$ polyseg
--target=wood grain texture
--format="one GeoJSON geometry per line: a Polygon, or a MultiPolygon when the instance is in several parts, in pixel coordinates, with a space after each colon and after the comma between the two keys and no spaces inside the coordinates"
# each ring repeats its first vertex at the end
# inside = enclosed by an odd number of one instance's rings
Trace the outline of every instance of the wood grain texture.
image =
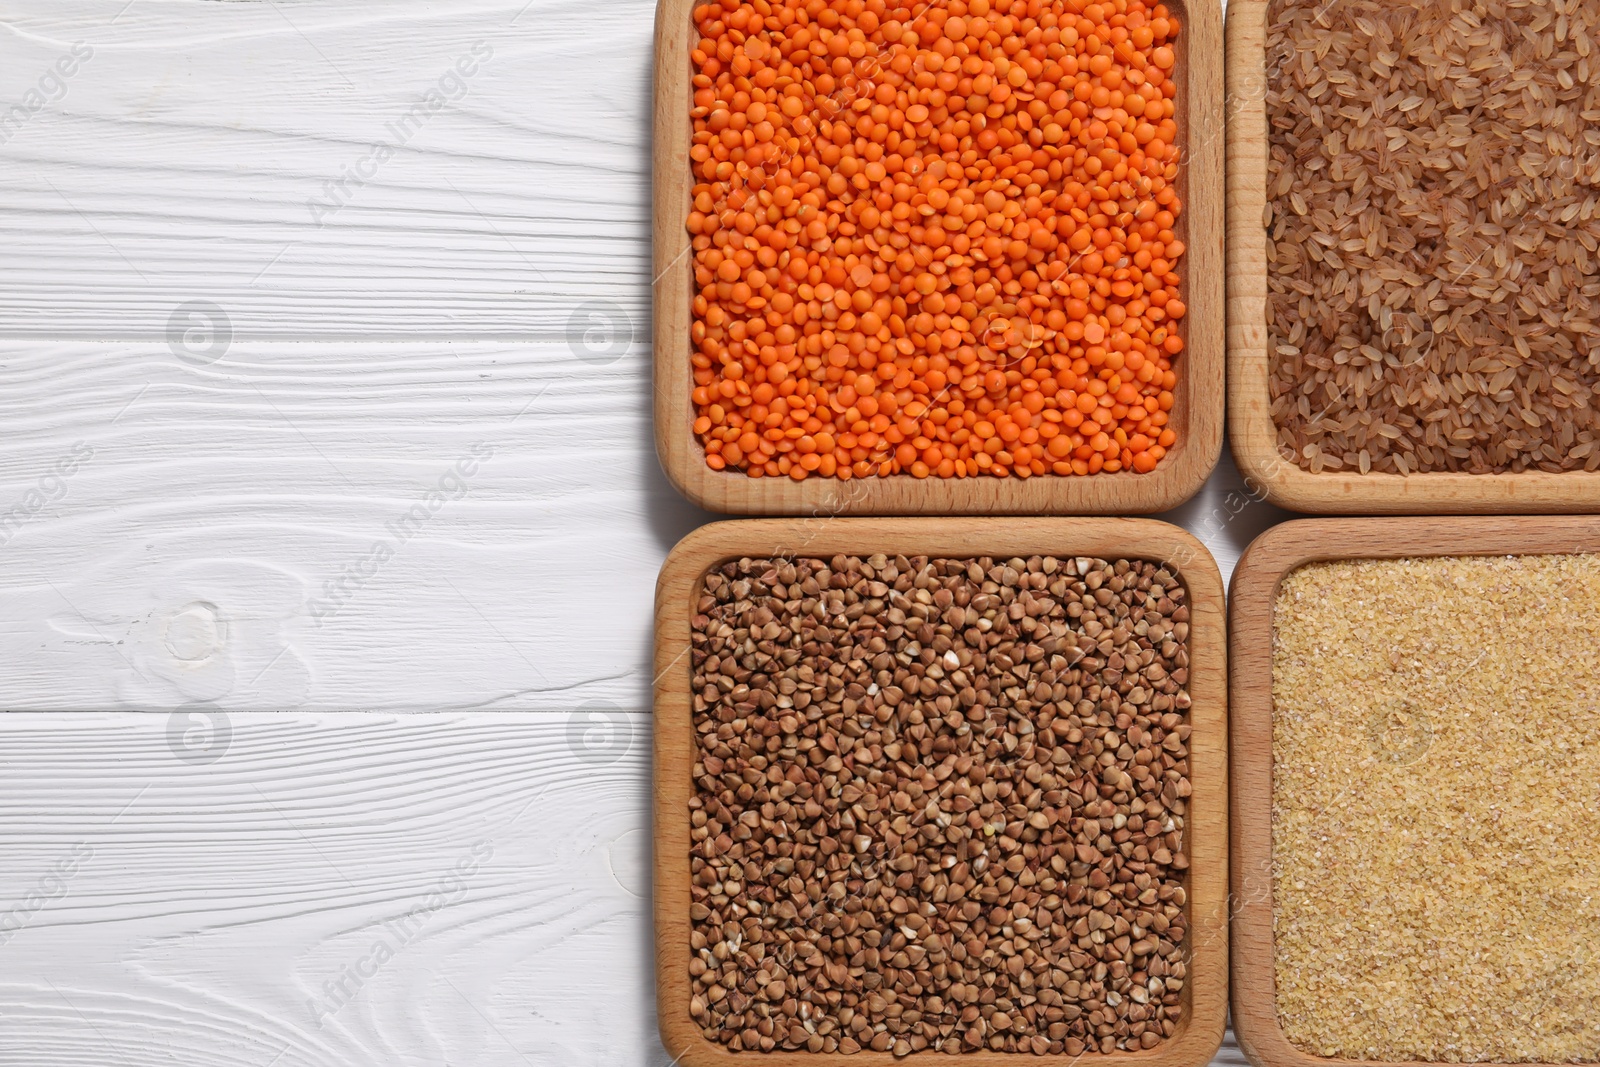
{"type": "Polygon", "coordinates": [[[186,762],[171,743],[166,715],[0,715],[6,770],[0,778],[1,940],[0,1062],[15,1067],[155,1067],[438,1067],[442,1064],[669,1066],[653,1034],[648,991],[648,715],[635,711],[596,735],[560,716],[489,713],[428,716],[236,714],[213,763],[186,762]],[[46,898],[29,912],[23,903],[34,890],[46,898]]]}
{"type": "Polygon", "coordinates": [[[1267,70],[1265,64],[1267,0],[1230,0],[1226,28],[1227,106],[1227,357],[1229,433],[1234,458],[1248,485],[1279,507],[1309,514],[1504,513],[1583,512],[1600,510],[1600,472],[1497,474],[1425,473],[1406,476],[1382,473],[1309,472],[1280,454],[1270,408],[1267,315],[1268,276],[1265,220],[1269,146],[1266,115],[1267,70]]]}
{"type": "Polygon", "coordinates": [[[694,289],[690,239],[685,226],[694,182],[688,154],[691,143],[690,52],[697,37],[690,18],[694,0],[661,0],[656,22],[655,176],[654,212],[655,408],[657,450],[671,482],[695,504],[715,512],[749,515],[1064,514],[1148,514],[1172,508],[1194,496],[1215,466],[1221,450],[1225,369],[1222,50],[1220,5],[1214,0],[1179,0],[1169,5],[1184,22],[1177,46],[1179,143],[1185,158],[1176,186],[1186,206],[1177,230],[1187,245],[1180,292],[1189,310],[1183,326],[1186,349],[1179,361],[1173,424],[1179,440],[1155,472],[1074,477],[915,479],[907,475],[841,481],[816,477],[797,483],[785,478],[752,479],[741,473],[710,470],[693,432],[690,330],[694,289]]]}
{"type": "MultiPolygon", "coordinates": [[[[662,1038],[669,1052],[687,1067],[730,1067],[748,1057],[706,1040],[689,1016],[689,804],[696,744],[691,718],[690,619],[706,571],[717,563],[742,557],[891,553],[947,557],[1055,555],[1153,559],[1176,567],[1191,597],[1191,780],[1188,899],[1191,953],[1185,1017],[1172,1039],[1151,1051],[1115,1055],[1113,1060],[1159,1067],[1194,1067],[1211,1059],[1223,1038],[1227,998],[1227,696],[1223,584],[1204,545],[1174,526],[1140,519],[1030,519],[1000,524],[982,520],[772,519],[712,524],[695,532],[676,547],[664,567],[657,587],[655,713],[654,895],[657,1008],[662,1038]]],[[[804,1067],[823,1058],[812,1054],[772,1052],[758,1057],[773,1067],[804,1067]]],[[[886,1067],[899,1061],[890,1053],[864,1052],[829,1059],[872,1067],[886,1067]]],[[[1017,1059],[1017,1054],[978,1052],[959,1057],[975,1067],[1002,1067],[1017,1059]]],[[[944,1060],[930,1052],[911,1057],[944,1060]]]]}
{"type": "Polygon", "coordinates": [[[160,709],[204,699],[232,710],[497,708],[566,711],[591,698],[640,709],[649,701],[649,589],[670,544],[703,518],[666,487],[650,452],[642,352],[604,368],[583,362],[564,344],[299,344],[241,341],[209,368],[188,367],[162,346],[0,342],[0,410],[9,438],[0,456],[0,562],[7,592],[0,602],[0,709],[160,709]],[[611,610],[574,610],[597,598],[611,610]]]}
{"type": "Polygon", "coordinates": [[[596,5],[577,0],[396,0],[351,5],[302,0],[239,3],[16,0],[6,5],[0,110],[12,108],[77,41],[93,51],[42,110],[0,129],[0,194],[7,206],[0,228],[8,246],[29,250],[0,264],[0,335],[161,341],[176,306],[201,298],[224,308],[239,336],[294,339],[563,339],[586,300],[617,304],[647,334],[649,156],[640,118],[649,95],[649,3],[634,0],[596,5]]]}
{"type": "Polygon", "coordinates": [[[1230,602],[1230,651],[1232,796],[1231,867],[1233,894],[1232,935],[1232,1021],[1240,1048],[1255,1067],[1417,1067],[1309,1055],[1289,1043],[1280,1027],[1275,1004],[1272,855],[1273,731],[1272,661],[1274,605],[1282,578],[1304,564],[1323,560],[1411,558],[1450,555],[1562,554],[1600,551],[1600,519],[1511,517],[1438,518],[1406,518],[1298,520],[1275,527],[1252,544],[1233,573],[1230,602]]]}
{"type": "Polygon", "coordinates": [[[668,548],[705,517],[670,490],[652,453],[648,368],[650,16],[648,0],[589,5],[570,0],[392,0],[349,6],[310,0],[236,3],[18,0],[5,6],[0,34],[0,191],[7,205],[0,227],[17,253],[0,262],[0,577],[0,709],[159,709],[207,699],[232,710],[500,708],[566,710],[592,697],[639,709],[648,702],[650,588],[668,548]],[[380,147],[447,75],[444,104],[319,226],[306,204],[380,147]],[[78,40],[93,52],[35,114],[9,112],[78,40]],[[173,313],[190,300],[208,301],[222,317],[207,320],[173,313]],[[613,612],[570,609],[599,596],[613,612]]]}

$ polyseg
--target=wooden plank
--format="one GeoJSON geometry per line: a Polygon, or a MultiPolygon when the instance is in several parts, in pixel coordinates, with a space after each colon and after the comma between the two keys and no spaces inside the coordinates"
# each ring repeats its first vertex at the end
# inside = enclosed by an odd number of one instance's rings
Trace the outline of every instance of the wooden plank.
{"type": "MultiPolygon", "coordinates": [[[[689,828],[687,816],[695,754],[688,659],[691,615],[705,571],[719,561],[747,556],[893,553],[957,557],[1049,554],[1158,559],[1176,566],[1190,594],[1191,779],[1188,895],[1191,933],[1186,1013],[1175,1036],[1154,1050],[1116,1055],[1118,1062],[1184,1067],[1205,1063],[1217,1052],[1224,1033],[1228,980],[1226,616],[1221,579],[1205,546],[1181,530],[1163,523],[1133,519],[1030,519],[1000,524],[977,519],[773,519],[715,524],[699,529],[676,548],[662,571],[656,602],[654,889],[657,1008],[664,1044],[687,1067],[727,1066],[741,1059],[738,1053],[706,1040],[689,1017],[689,828]]],[[[809,1053],[762,1053],[776,1067],[801,1067],[820,1058],[809,1053]]],[[[864,1051],[838,1060],[881,1067],[897,1062],[893,1054],[864,1051]]],[[[979,1067],[1002,1067],[1014,1055],[984,1051],[961,1056],[979,1067]]]]}
{"type": "Polygon", "coordinates": [[[562,709],[595,697],[642,709],[648,702],[651,582],[669,547],[705,517],[671,493],[650,453],[642,353],[599,366],[564,344],[306,344],[239,342],[209,367],[192,367],[163,346],[80,342],[0,344],[0,411],[10,438],[0,457],[0,654],[11,666],[0,678],[0,708],[44,710],[167,708],[202,699],[233,709],[562,709]]]}
{"type": "Polygon", "coordinates": [[[1268,86],[1265,60],[1267,0],[1231,0],[1226,26],[1227,112],[1227,342],[1229,434],[1233,453],[1241,473],[1278,507],[1311,514],[1504,513],[1582,512],[1600,510],[1600,472],[1496,474],[1426,473],[1407,476],[1379,473],[1310,472],[1280,454],[1276,428],[1270,413],[1265,212],[1268,148],[1265,100],[1268,86]]]}
{"type": "Polygon", "coordinates": [[[1149,514],[1178,506],[1195,494],[1215,466],[1221,450],[1225,337],[1223,230],[1223,124],[1221,8],[1212,0],[1168,4],[1183,21],[1177,64],[1180,141],[1187,149],[1177,188],[1186,206],[1177,230],[1189,249],[1181,266],[1181,295],[1190,310],[1184,325],[1186,349],[1178,365],[1177,402],[1171,415],[1179,440],[1155,472],[1074,477],[925,479],[897,476],[856,480],[761,478],[706,467],[703,447],[693,435],[690,329],[692,321],[693,265],[685,222],[694,181],[689,162],[691,93],[689,53],[697,36],[690,19],[694,0],[661,0],[656,25],[655,176],[655,407],[657,448],[671,482],[691,500],[711,511],[745,515],[1026,514],[1149,514]]]}
{"type": "Polygon", "coordinates": [[[649,0],[591,4],[575,0],[465,0],[442,7],[422,0],[396,0],[355,6],[303,0],[246,3],[87,1],[62,6],[32,1],[8,6],[0,105],[9,110],[45,79],[41,108],[0,127],[0,194],[7,206],[0,237],[29,253],[0,264],[0,337],[163,339],[178,307],[199,299],[222,307],[239,336],[303,339],[560,338],[586,321],[576,311],[591,300],[622,308],[645,338],[649,173],[645,116],[649,82],[649,0]],[[56,89],[55,64],[79,42],[87,51],[56,89]]]}
{"type": "Polygon", "coordinates": [[[1253,543],[1233,573],[1230,621],[1231,792],[1232,976],[1232,1017],[1241,1050],[1256,1067],[1398,1067],[1404,1065],[1312,1056],[1292,1046],[1283,1033],[1276,1013],[1272,911],[1273,613],[1279,585],[1285,576],[1306,563],[1323,560],[1403,558],[1454,555],[1600,552],[1600,518],[1457,518],[1411,517],[1407,518],[1303,520],[1277,526],[1253,543]]]}
{"type": "Polygon", "coordinates": [[[7,770],[0,783],[0,851],[7,857],[0,929],[7,964],[0,988],[0,1062],[34,1065],[231,1063],[253,1067],[437,1067],[440,1063],[668,1065],[655,1039],[645,984],[636,980],[648,935],[648,715],[610,709],[599,723],[575,723],[564,716],[495,713],[433,716],[233,714],[229,740],[205,763],[203,728],[187,751],[164,715],[0,716],[7,770]]]}

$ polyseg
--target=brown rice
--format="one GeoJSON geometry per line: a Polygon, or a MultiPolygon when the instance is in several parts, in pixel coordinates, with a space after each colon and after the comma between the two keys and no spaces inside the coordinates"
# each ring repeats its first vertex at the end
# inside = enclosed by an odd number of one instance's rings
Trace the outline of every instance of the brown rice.
{"type": "Polygon", "coordinates": [[[1591,309],[1600,287],[1600,66],[1600,6],[1575,0],[1272,0],[1267,37],[1269,356],[1271,408],[1283,456],[1310,471],[1477,472],[1600,470],[1600,335],[1591,309]]]}

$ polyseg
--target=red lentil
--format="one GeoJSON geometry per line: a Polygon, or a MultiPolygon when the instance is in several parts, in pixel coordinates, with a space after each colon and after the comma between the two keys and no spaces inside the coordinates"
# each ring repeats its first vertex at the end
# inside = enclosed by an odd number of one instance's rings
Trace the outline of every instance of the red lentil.
{"type": "Polygon", "coordinates": [[[1174,66],[1178,22],[1164,5],[1137,0],[959,0],[905,7],[898,0],[717,0],[694,10],[692,165],[696,179],[687,224],[694,252],[694,428],[712,468],[742,470],[753,477],[1021,476],[1153,470],[1177,440],[1170,420],[1181,340],[1177,175],[1174,66]]]}

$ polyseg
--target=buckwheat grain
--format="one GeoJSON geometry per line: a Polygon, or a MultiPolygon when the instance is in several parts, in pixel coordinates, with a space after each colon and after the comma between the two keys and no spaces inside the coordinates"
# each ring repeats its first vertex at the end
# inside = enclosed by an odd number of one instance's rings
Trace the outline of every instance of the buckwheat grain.
{"type": "Polygon", "coordinates": [[[1186,961],[1185,822],[1188,781],[1188,606],[1180,578],[1155,563],[1042,557],[1005,560],[843,556],[830,559],[744,559],[708,573],[692,627],[693,718],[698,744],[691,808],[691,1013],[707,1038],[736,1049],[835,1052],[997,1051],[1063,1055],[1154,1048],[1182,1019],[1186,961]]]}

